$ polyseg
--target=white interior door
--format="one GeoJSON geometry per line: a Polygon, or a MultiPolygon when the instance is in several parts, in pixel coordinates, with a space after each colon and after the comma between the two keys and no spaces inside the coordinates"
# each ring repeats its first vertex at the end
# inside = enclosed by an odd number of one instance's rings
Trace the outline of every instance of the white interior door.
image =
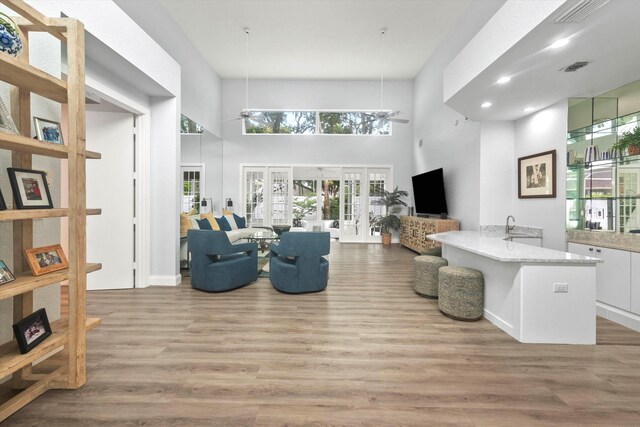
{"type": "Polygon", "coordinates": [[[101,216],[87,216],[87,259],[91,262],[102,262],[102,270],[87,275],[87,288],[91,290],[134,288],[135,207],[134,192],[134,137],[133,114],[127,113],[86,111],[86,144],[88,150],[100,152],[102,156],[101,160],[89,161],[86,168],[87,186],[87,207],[97,207],[102,209],[101,216]]]}
{"type": "Polygon", "coordinates": [[[343,168],[342,172],[341,193],[341,203],[340,210],[341,214],[340,225],[340,238],[341,242],[363,242],[367,225],[366,217],[363,214],[363,209],[366,209],[366,194],[363,190],[365,175],[365,168],[343,168]]]}

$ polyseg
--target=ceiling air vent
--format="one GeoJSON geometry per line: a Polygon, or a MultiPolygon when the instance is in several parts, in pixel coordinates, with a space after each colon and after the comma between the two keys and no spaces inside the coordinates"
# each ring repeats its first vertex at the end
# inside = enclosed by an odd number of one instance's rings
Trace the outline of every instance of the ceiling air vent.
{"type": "Polygon", "coordinates": [[[558,71],[570,72],[574,72],[586,66],[589,62],[585,61],[579,61],[572,64],[562,68],[558,71]]]}
{"type": "Polygon", "coordinates": [[[580,22],[610,1],[611,0],[578,0],[576,1],[569,1],[555,12],[551,18],[555,23],[575,23],[580,22]]]}

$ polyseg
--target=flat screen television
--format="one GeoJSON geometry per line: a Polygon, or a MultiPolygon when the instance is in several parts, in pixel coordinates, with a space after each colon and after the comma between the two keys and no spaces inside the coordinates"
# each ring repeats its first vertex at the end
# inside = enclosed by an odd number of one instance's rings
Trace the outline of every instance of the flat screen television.
{"type": "Polygon", "coordinates": [[[446,217],[448,213],[443,177],[443,168],[433,170],[412,177],[413,190],[416,212],[419,215],[434,215],[446,217]]]}

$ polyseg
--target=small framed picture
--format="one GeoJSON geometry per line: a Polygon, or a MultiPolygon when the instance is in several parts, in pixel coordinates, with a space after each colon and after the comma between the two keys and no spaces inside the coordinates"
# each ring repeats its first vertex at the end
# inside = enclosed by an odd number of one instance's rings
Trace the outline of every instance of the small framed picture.
{"type": "Polygon", "coordinates": [[[60,123],[42,118],[34,117],[34,122],[36,133],[36,138],[42,141],[58,144],[64,144],[61,130],[60,123]]]}
{"type": "Polygon", "coordinates": [[[8,209],[7,208],[7,206],[3,197],[1,190],[0,191],[0,211],[8,209]]]}
{"type": "Polygon", "coordinates": [[[15,124],[11,117],[9,112],[3,100],[0,97],[0,132],[9,134],[18,135],[19,133],[15,124]]]}
{"type": "Polygon", "coordinates": [[[2,285],[11,282],[15,280],[14,276],[6,264],[3,260],[0,260],[0,285],[2,285]]]}
{"type": "Polygon", "coordinates": [[[46,246],[37,248],[25,249],[25,254],[27,261],[34,276],[38,276],[44,274],[63,269],[68,268],[68,261],[61,246],[58,244],[56,245],[46,246]]]}
{"type": "Polygon", "coordinates": [[[33,209],[54,208],[46,179],[46,173],[42,171],[38,171],[25,169],[11,168],[7,168],[10,182],[17,209],[33,209]]]}
{"type": "Polygon", "coordinates": [[[41,308],[13,325],[14,333],[21,353],[23,354],[27,353],[52,334],[52,332],[45,309],[41,308]]]}
{"type": "Polygon", "coordinates": [[[519,158],[518,161],[518,198],[556,198],[556,150],[549,151],[519,158]]]}

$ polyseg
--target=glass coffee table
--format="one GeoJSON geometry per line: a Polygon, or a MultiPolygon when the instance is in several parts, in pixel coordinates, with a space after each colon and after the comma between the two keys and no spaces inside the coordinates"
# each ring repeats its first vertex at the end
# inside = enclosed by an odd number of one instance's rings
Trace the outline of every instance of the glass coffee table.
{"type": "Polygon", "coordinates": [[[269,243],[272,241],[276,241],[280,239],[280,235],[279,235],[274,232],[269,230],[260,231],[244,237],[244,239],[250,242],[254,242],[258,244],[260,251],[263,252],[269,248],[269,243]]]}

